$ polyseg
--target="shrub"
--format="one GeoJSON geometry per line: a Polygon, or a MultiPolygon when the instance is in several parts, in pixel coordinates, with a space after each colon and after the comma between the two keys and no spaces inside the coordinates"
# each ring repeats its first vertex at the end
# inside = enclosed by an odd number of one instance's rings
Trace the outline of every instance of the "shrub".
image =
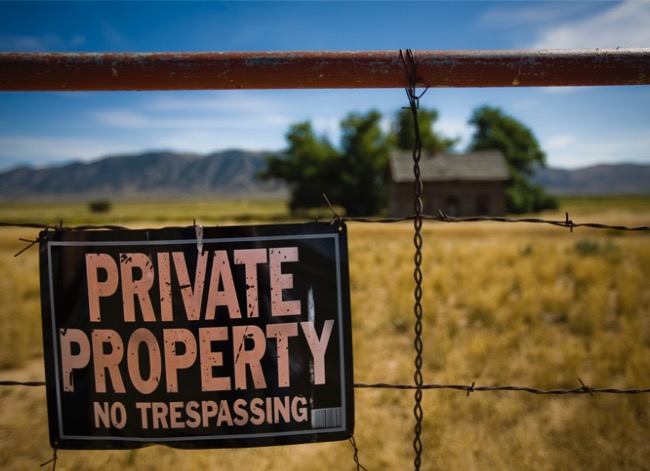
{"type": "Polygon", "coordinates": [[[99,200],[95,201],[91,201],[89,204],[89,208],[92,213],[108,213],[111,209],[111,205],[110,201],[104,200],[99,200]]]}

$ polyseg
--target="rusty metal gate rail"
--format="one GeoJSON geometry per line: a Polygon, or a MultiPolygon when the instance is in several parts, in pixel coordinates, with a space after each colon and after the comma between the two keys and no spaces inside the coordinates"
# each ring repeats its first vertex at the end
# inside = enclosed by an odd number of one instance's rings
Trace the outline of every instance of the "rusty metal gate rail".
{"type": "MultiPolygon", "coordinates": [[[[398,51],[367,51],[345,52],[322,51],[286,52],[160,53],[0,53],[0,91],[72,91],[253,89],[408,88],[398,51]]],[[[441,50],[413,51],[418,67],[418,86],[441,87],[508,87],[650,85],[650,48],[628,49],[609,49],[535,50],[441,50]]]]}

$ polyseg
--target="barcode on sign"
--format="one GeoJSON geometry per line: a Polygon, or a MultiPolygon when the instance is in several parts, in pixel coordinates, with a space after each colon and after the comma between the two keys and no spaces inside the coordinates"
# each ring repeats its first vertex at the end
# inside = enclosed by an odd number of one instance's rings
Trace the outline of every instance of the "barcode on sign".
{"type": "Polygon", "coordinates": [[[328,428],[337,427],[341,426],[341,418],[342,408],[338,407],[339,408],[333,408],[315,409],[311,411],[311,420],[312,428],[328,428]]]}

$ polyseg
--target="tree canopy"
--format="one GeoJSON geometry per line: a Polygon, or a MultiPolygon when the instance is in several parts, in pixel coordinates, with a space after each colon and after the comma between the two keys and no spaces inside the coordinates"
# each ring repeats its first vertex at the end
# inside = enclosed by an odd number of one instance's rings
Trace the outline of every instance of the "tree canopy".
{"type": "MultiPolygon", "coordinates": [[[[395,114],[390,132],[384,131],[381,114],[374,109],[365,113],[349,113],[341,122],[341,140],[338,147],[331,143],[326,136],[317,136],[309,120],[291,125],[286,135],[288,145],[283,154],[269,157],[267,169],[259,175],[264,179],[280,179],[286,182],[290,191],[290,209],[294,212],[324,205],[323,193],[334,203],[344,208],[348,216],[376,215],[386,207],[388,195],[388,157],[391,148],[413,149],[415,140],[413,116],[410,109],[402,109],[395,114]]],[[[469,151],[495,149],[501,151],[506,159],[510,174],[510,179],[507,190],[507,210],[513,213],[532,212],[556,206],[555,200],[544,193],[543,189],[530,183],[529,178],[537,168],[545,166],[545,155],[531,130],[513,117],[507,115],[498,108],[484,106],[474,110],[469,122],[476,128],[468,147],[469,151]]],[[[417,113],[423,151],[430,154],[449,152],[460,139],[444,137],[433,128],[439,116],[436,110],[420,108],[417,113]]]]}
{"type": "MultiPolygon", "coordinates": [[[[418,111],[418,122],[420,130],[420,136],[423,151],[432,154],[449,151],[459,140],[458,138],[448,138],[436,132],[434,128],[434,124],[438,119],[438,112],[433,109],[428,109],[420,108],[418,111]]],[[[397,111],[393,133],[393,143],[396,148],[409,150],[414,148],[415,144],[415,129],[412,111],[408,108],[397,111]]]]}
{"type": "Polygon", "coordinates": [[[341,162],[338,182],[343,192],[337,196],[339,204],[344,207],[347,213],[354,216],[369,215],[377,214],[385,205],[387,201],[386,172],[388,161],[389,149],[388,138],[380,127],[382,115],[378,112],[373,110],[366,114],[351,113],[341,123],[342,134],[341,143],[341,162]]]}
{"type": "Polygon", "coordinates": [[[290,203],[290,208],[294,213],[301,208],[308,208],[321,206],[323,202],[322,194],[327,192],[334,180],[338,164],[339,154],[326,137],[316,135],[309,121],[291,125],[286,135],[288,146],[284,156],[274,156],[267,159],[267,169],[259,175],[264,179],[273,178],[283,180],[288,184],[291,196],[290,203]]]}
{"type": "Polygon", "coordinates": [[[507,210],[512,213],[536,212],[557,207],[557,201],[545,193],[541,186],[532,184],[528,179],[534,174],[535,170],[546,166],[546,157],[532,131],[518,120],[504,113],[501,109],[487,106],[483,106],[474,110],[469,122],[475,129],[468,148],[469,151],[488,150],[499,150],[504,155],[510,175],[506,196],[507,210]]]}

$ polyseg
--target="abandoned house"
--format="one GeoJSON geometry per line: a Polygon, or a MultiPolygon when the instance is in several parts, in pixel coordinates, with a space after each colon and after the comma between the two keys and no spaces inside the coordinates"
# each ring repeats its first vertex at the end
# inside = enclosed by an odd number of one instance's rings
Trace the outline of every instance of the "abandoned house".
{"type": "MultiPolygon", "coordinates": [[[[420,172],[423,185],[422,200],[424,214],[437,214],[439,210],[448,215],[456,217],[479,216],[506,216],[505,189],[510,175],[503,155],[497,151],[481,151],[464,154],[452,154],[422,155],[420,162],[420,172]]],[[[390,194],[389,209],[392,217],[402,217],[414,214],[414,186],[413,157],[411,151],[397,151],[390,156],[390,194]]]]}

